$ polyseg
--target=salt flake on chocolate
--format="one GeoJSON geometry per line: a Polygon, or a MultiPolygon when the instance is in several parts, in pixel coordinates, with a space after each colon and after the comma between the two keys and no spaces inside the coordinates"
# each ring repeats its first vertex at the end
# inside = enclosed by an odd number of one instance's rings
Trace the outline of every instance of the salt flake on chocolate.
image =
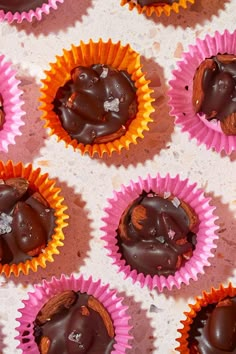
{"type": "Polygon", "coordinates": [[[100,73],[100,78],[106,78],[108,74],[108,68],[103,67],[103,70],[101,74],[100,73]]]}
{"type": "Polygon", "coordinates": [[[105,101],[104,104],[104,109],[106,112],[111,111],[115,112],[119,112],[119,99],[117,98],[115,98],[111,101],[105,101]]]}
{"type": "Polygon", "coordinates": [[[2,235],[8,233],[10,233],[12,230],[11,224],[12,224],[13,217],[4,213],[1,213],[0,216],[0,234],[2,235]]]}
{"type": "Polygon", "coordinates": [[[82,334],[80,333],[78,333],[74,331],[70,333],[68,337],[69,340],[77,343],[81,343],[80,342],[82,334]]]}
{"type": "Polygon", "coordinates": [[[171,195],[171,193],[169,192],[164,192],[164,196],[163,194],[164,199],[166,199],[170,197],[171,195]]]}
{"type": "Polygon", "coordinates": [[[179,207],[181,203],[179,199],[176,197],[174,197],[171,201],[173,205],[177,208],[179,207]]]}
{"type": "Polygon", "coordinates": [[[174,231],[170,229],[168,232],[168,235],[171,240],[173,240],[174,236],[175,236],[175,232],[174,231]]]}

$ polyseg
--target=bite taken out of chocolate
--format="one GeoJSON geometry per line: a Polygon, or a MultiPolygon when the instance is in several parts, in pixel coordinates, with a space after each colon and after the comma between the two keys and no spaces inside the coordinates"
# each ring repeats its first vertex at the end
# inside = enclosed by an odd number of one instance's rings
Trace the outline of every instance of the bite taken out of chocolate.
{"type": "Polygon", "coordinates": [[[75,68],[71,71],[71,79],[64,86],[59,88],[53,103],[55,112],[61,121],[62,126],[72,139],[76,139],[78,143],[86,144],[105,143],[119,138],[126,133],[128,127],[132,119],[135,118],[137,111],[137,105],[136,88],[129,74],[125,71],[120,71],[109,66],[100,64],[96,64],[89,67],[79,66],[75,68]]]}
{"type": "Polygon", "coordinates": [[[47,1],[43,0],[0,0],[0,10],[2,10],[6,13],[10,11],[10,12],[14,13],[18,12],[21,13],[24,11],[30,11],[31,9],[34,10],[38,7],[40,7],[45,3],[47,3],[47,1]]]}
{"type": "Polygon", "coordinates": [[[236,55],[228,54],[219,54],[206,59],[201,63],[196,72],[193,81],[193,95],[192,100],[194,109],[196,113],[205,114],[206,119],[210,120],[215,119],[219,120],[223,132],[227,135],[236,135],[236,55]]]}
{"type": "Polygon", "coordinates": [[[151,191],[149,193],[144,192],[126,208],[121,217],[117,232],[117,236],[119,251],[126,262],[129,265],[139,273],[152,276],[157,275],[167,276],[172,275],[191,258],[196,244],[196,231],[198,224],[198,219],[192,208],[182,201],[175,197],[169,195],[159,196],[151,191]]]}
{"type": "Polygon", "coordinates": [[[229,297],[215,304],[210,304],[202,308],[194,319],[189,332],[189,346],[190,354],[198,354],[202,353],[207,354],[217,354],[236,353],[236,297],[229,297]]]}
{"type": "Polygon", "coordinates": [[[28,181],[24,178],[16,177],[0,181],[0,264],[17,264],[33,257],[38,256],[47,245],[54,231],[55,223],[54,211],[40,193],[31,188],[28,181]]]}
{"type": "Polygon", "coordinates": [[[77,353],[86,354],[110,354],[113,348],[115,334],[113,324],[110,315],[101,303],[94,297],[85,293],[77,292],[71,290],[67,290],[54,296],[45,304],[36,317],[34,325],[34,332],[35,340],[38,345],[41,354],[73,354],[77,353]]]}

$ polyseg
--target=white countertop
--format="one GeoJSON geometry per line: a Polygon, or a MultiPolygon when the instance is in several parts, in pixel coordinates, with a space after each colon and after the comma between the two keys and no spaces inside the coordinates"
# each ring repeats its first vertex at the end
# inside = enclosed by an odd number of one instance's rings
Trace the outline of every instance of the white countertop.
{"type": "Polygon", "coordinates": [[[101,278],[104,283],[109,283],[111,288],[116,288],[119,295],[124,297],[124,303],[130,306],[129,310],[132,317],[134,341],[131,354],[144,354],[148,353],[167,354],[175,352],[177,332],[184,311],[188,311],[188,303],[203,290],[232,280],[236,285],[236,268],[235,263],[236,239],[236,153],[226,156],[196,145],[196,141],[189,141],[187,134],[181,133],[180,128],[174,126],[174,118],[169,116],[166,94],[171,73],[182,53],[197,37],[204,38],[207,33],[213,34],[215,30],[222,31],[226,28],[232,32],[235,28],[235,0],[228,1],[216,0],[196,0],[196,4],[169,17],[151,18],[138,14],[136,10],[130,12],[127,6],[121,7],[118,0],[66,0],[59,7],[57,11],[53,11],[40,22],[17,24],[0,23],[1,52],[12,62],[24,92],[25,126],[21,128],[22,136],[16,138],[16,145],[11,145],[8,153],[0,153],[0,159],[4,160],[11,159],[16,162],[30,163],[48,173],[51,178],[55,178],[67,205],[70,217],[69,225],[65,230],[65,244],[53,263],[48,263],[46,269],[41,269],[35,273],[15,279],[0,277],[0,352],[6,354],[21,353],[15,349],[17,342],[13,339],[17,334],[15,328],[18,324],[14,319],[20,315],[17,311],[33,284],[60,274],[82,273],[86,277],[92,275],[95,280],[101,278]],[[149,172],[154,177],[158,172],[164,176],[169,172],[172,176],[179,174],[183,179],[188,177],[191,183],[196,182],[199,188],[204,188],[207,196],[212,197],[212,204],[216,206],[216,213],[219,217],[219,238],[214,258],[211,258],[211,267],[206,268],[205,274],[200,276],[197,282],[191,281],[189,286],[182,286],[181,290],[165,291],[161,294],[132,284],[130,280],[123,280],[123,275],[117,273],[117,268],[111,265],[111,259],[106,255],[100,229],[102,225],[101,219],[104,215],[103,208],[107,206],[106,199],[112,197],[113,189],[119,190],[122,184],[128,184],[130,179],[137,180],[139,176],[146,177],[149,172]],[[121,40],[122,44],[130,43],[133,49],[141,53],[145,71],[152,82],[156,98],[154,120],[144,138],[137,146],[131,145],[130,150],[101,159],[90,158],[65,147],[63,142],[57,144],[56,137],[48,137],[40,118],[41,113],[37,110],[38,106],[40,79],[44,77],[43,71],[49,69],[48,63],[54,61],[55,55],[61,55],[63,48],[69,49],[72,43],[78,45],[80,40],[86,42],[91,38],[95,41],[101,38],[105,40],[111,38],[114,42],[121,40]],[[158,312],[150,312],[150,307],[153,303],[157,306],[158,312]]]}

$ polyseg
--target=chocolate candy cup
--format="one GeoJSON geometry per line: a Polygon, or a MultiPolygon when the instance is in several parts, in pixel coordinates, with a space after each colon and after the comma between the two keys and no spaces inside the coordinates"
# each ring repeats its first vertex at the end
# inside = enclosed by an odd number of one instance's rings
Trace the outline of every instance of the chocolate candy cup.
{"type": "Polygon", "coordinates": [[[156,288],[161,292],[166,287],[170,290],[175,286],[180,289],[182,283],[189,284],[190,279],[197,280],[198,274],[204,273],[204,267],[210,265],[208,258],[213,257],[212,250],[217,246],[213,243],[218,237],[215,232],[219,228],[215,224],[216,217],[213,213],[214,207],[209,205],[210,198],[206,198],[202,190],[196,188],[196,184],[190,184],[188,180],[181,180],[178,175],[172,178],[168,175],[162,178],[159,174],[152,178],[149,176],[145,179],[139,178],[138,182],[131,181],[128,186],[123,186],[120,192],[114,191],[114,197],[108,200],[109,206],[105,208],[106,216],[102,218],[105,225],[101,228],[104,232],[103,239],[106,243],[105,247],[107,248],[109,255],[113,260],[113,264],[118,267],[119,271],[123,272],[125,278],[130,277],[134,283],[139,282],[141,287],[146,286],[151,289],[156,288]],[[193,209],[199,220],[196,242],[196,247],[191,258],[173,275],[166,277],[155,275],[156,276],[145,275],[130,267],[122,258],[117,245],[116,231],[122,214],[127,207],[134,200],[144,191],[148,193],[150,190],[157,194],[162,195],[166,192],[174,196],[183,201],[193,209]]]}
{"type": "Polygon", "coordinates": [[[72,146],[74,150],[78,150],[83,154],[88,153],[91,157],[96,154],[101,158],[106,152],[109,156],[115,151],[120,153],[123,148],[128,149],[130,144],[137,144],[138,137],[143,139],[143,132],[148,130],[148,123],[152,121],[150,115],[153,111],[151,95],[152,91],[148,86],[149,82],[146,80],[141,68],[140,55],[131,49],[130,45],[122,46],[120,42],[113,44],[111,40],[104,42],[100,39],[96,44],[91,40],[86,44],[81,41],[78,47],[72,46],[71,50],[64,50],[63,56],[57,56],[57,63],[50,64],[51,68],[46,74],[46,78],[42,80],[43,86],[41,90],[42,95],[40,99],[42,104],[40,108],[43,112],[42,119],[46,120],[45,128],[50,128],[50,135],[55,134],[59,141],[64,141],[66,147],[72,146]],[[53,104],[58,88],[64,85],[70,78],[70,74],[73,69],[79,66],[90,66],[94,64],[102,64],[110,66],[115,69],[127,71],[135,85],[138,104],[138,110],[135,118],[130,123],[126,133],[119,138],[106,143],[82,144],[71,138],[62,126],[57,114],[53,110],[54,106],[53,104]]]}
{"type": "MultiPolygon", "coordinates": [[[[175,349],[180,353],[191,354],[190,347],[190,339],[191,327],[196,317],[201,310],[207,308],[207,306],[216,305],[220,302],[231,298],[235,299],[236,295],[236,289],[231,283],[227,286],[220,285],[218,289],[212,288],[210,292],[203,291],[202,295],[195,298],[195,303],[189,306],[191,310],[189,312],[185,312],[186,320],[181,321],[183,328],[177,330],[182,335],[175,340],[179,342],[179,346],[175,349]]],[[[218,329],[223,330],[224,333],[222,333],[225,337],[229,337],[229,333],[225,333],[226,325],[224,322],[223,327],[219,324],[218,329]]],[[[214,343],[218,346],[222,346],[222,341],[219,342],[219,336],[214,336],[213,334],[214,340],[213,338],[214,343]]],[[[233,351],[225,351],[225,353],[228,352],[232,353],[236,352],[236,347],[233,351]]],[[[219,353],[221,349],[218,351],[213,349],[213,353],[219,353]]],[[[197,342],[194,349],[197,354],[197,342]]],[[[210,329],[212,332],[213,328],[211,324],[210,329]]],[[[224,348],[226,343],[223,343],[224,348]]],[[[230,344],[236,344],[235,343],[230,344]]]]}
{"type": "Polygon", "coordinates": [[[55,210],[54,217],[55,215],[55,225],[54,232],[44,251],[39,254],[38,256],[34,257],[30,260],[16,264],[0,264],[0,274],[6,275],[7,277],[13,274],[17,277],[21,273],[27,275],[30,270],[36,272],[39,266],[46,268],[46,261],[53,262],[53,255],[59,253],[57,248],[63,245],[64,236],[62,230],[67,225],[66,220],[69,217],[63,212],[68,208],[62,204],[64,199],[64,198],[60,196],[60,189],[55,186],[55,181],[48,179],[48,174],[41,174],[41,169],[34,169],[31,164],[25,166],[21,163],[15,164],[11,161],[9,161],[5,164],[0,160],[0,179],[6,180],[7,178],[22,177],[28,181],[32,189],[36,188],[46,201],[47,201],[51,208],[55,210]]]}
{"type": "Polygon", "coordinates": [[[146,5],[142,6],[137,3],[136,1],[128,0],[121,0],[121,6],[123,6],[127,4],[129,6],[129,10],[131,11],[136,8],[139,14],[144,14],[150,17],[153,13],[154,14],[158,17],[160,17],[163,13],[163,15],[170,16],[172,12],[177,13],[179,13],[180,8],[186,9],[189,4],[189,3],[194,4],[195,0],[179,0],[178,2],[174,2],[172,5],[168,4],[164,4],[146,5]]]}

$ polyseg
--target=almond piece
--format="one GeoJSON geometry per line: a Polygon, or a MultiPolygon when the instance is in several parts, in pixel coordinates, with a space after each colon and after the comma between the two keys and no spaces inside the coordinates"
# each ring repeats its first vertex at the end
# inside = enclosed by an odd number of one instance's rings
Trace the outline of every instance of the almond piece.
{"type": "Polygon", "coordinates": [[[230,298],[226,298],[228,299],[225,299],[217,303],[216,307],[225,307],[232,306],[232,300],[230,298]]]}
{"type": "Polygon", "coordinates": [[[34,192],[32,196],[32,198],[36,199],[36,200],[46,207],[49,207],[49,205],[45,198],[38,192],[34,192]]]}
{"type": "Polygon", "coordinates": [[[139,230],[143,229],[142,228],[142,221],[144,221],[147,217],[146,211],[145,207],[141,205],[138,205],[133,208],[131,216],[131,221],[134,226],[135,227],[139,230]]]}
{"type": "Polygon", "coordinates": [[[16,190],[18,194],[18,198],[19,198],[25,194],[28,189],[29,185],[29,182],[24,178],[18,177],[14,177],[5,180],[5,184],[10,186],[16,190]]]}
{"type": "Polygon", "coordinates": [[[67,308],[68,309],[73,305],[77,298],[77,294],[73,291],[71,290],[67,290],[63,292],[54,296],[45,304],[38,314],[36,318],[36,322],[41,325],[45,323],[50,320],[51,317],[62,310],[63,308],[67,308]]]}
{"type": "Polygon", "coordinates": [[[114,338],[115,334],[113,324],[110,316],[107,311],[104,307],[97,299],[92,296],[89,296],[88,301],[88,307],[97,312],[98,312],[102,319],[107,330],[107,332],[110,338],[114,338]]]}
{"type": "Polygon", "coordinates": [[[196,113],[201,111],[201,107],[203,102],[204,96],[203,88],[202,87],[203,77],[206,69],[215,70],[216,68],[216,63],[212,60],[214,59],[205,59],[196,70],[193,81],[193,90],[192,101],[194,109],[196,113]]]}
{"type": "Polygon", "coordinates": [[[39,344],[40,354],[47,354],[49,350],[50,346],[50,341],[48,337],[43,336],[41,339],[39,344]]]}
{"type": "Polygon", "coordinates": [[[45,250],[46,244],[44,244],[40,246],[27,252],[28,255],[32,257],[38,256],[42,251],[44,248],[45,250]]]}
{"type": "Polygon", "coordinates": [[[80,311],[83,316],[89,316],[90,315],[89,308],[88,310],[87,306],[81,306],[80,311]]]}
{"type": "Polygon", "coordinates": [[[236,135],[236,112],[233,113],[227,117],[222,121],[220,122],[222,131],[227,135],[236,135]]]}
{"type": "Polygon", "coordinates": [[[186,213],[188,217],[189,221],[189,230],[192,231],[196,228],[199,222],[199,221],[198,217],[193,209],[190,205],[185,202],[181,200],[180,208],[181,207],[183,208],[186,213]]]}
{"type": "Polygon", "coordinates": [[[236,61],[236,56],[232,54],[218,54],[216,57],[216,58],[220,63],[225,64],[229,64],[233,62],[234,61],[236,61]]]}
{"type": "Polygon", "coordinates": [[[111,134],[99,137],[97,137],[94,139],[94,143],[100,144],[102,143],[106,143],[114,140],[119,138],[124,135],[126,131],[126,127],[122,125],[120,129],[117,131],[111,134]]]}

